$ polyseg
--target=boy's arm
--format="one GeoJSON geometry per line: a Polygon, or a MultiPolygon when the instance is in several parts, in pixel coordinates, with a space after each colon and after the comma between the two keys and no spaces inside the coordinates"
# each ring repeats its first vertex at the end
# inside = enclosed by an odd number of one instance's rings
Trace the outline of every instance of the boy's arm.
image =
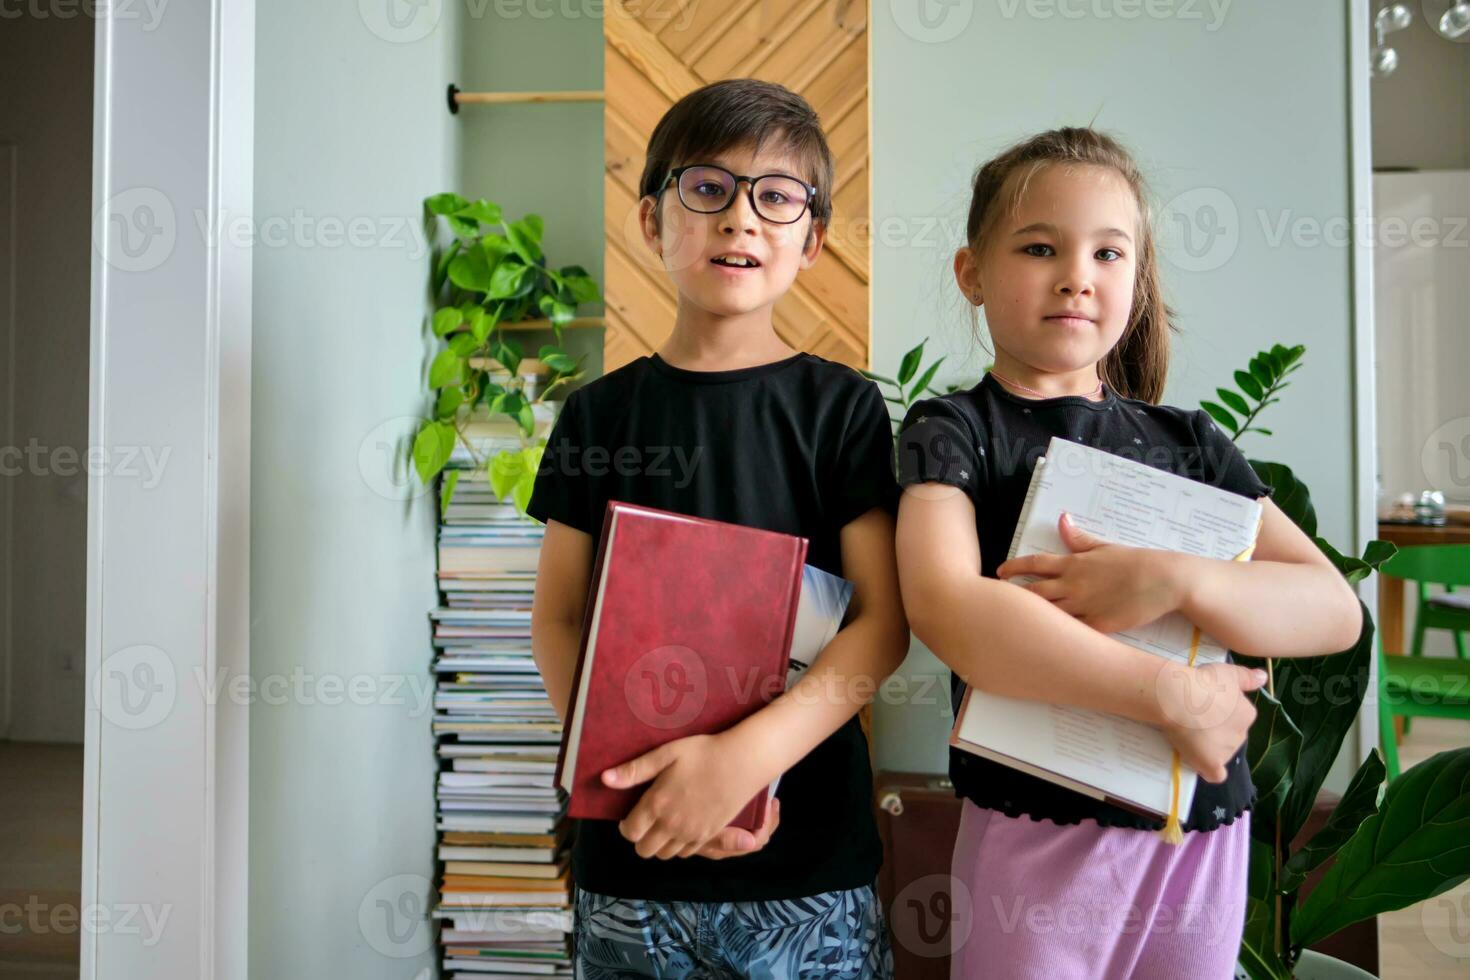
{"type": "MultiPolygon", "coordinates": [[[[844,576],[854,583],[850,617],[796,685],[732,728],[714,736],[694,736],[671,742],[605,773],[607,785],[623,787],[654,781],[620,827],[641,856],[666,858],[707,852],[698,849],[719,834],[721,842],[743,840],[741,833],[720,831],[745,803],[849,720],[876,692],[877,685],[900,665],[908,648],[908,630],[899,596],[893,543],[894,519],[881,508],[874,508],[845,525],[840,533],[844,576]]],[[[769,838],[768,828],[763,834],[738,849],[747,850],[769,838]]]]}
{"type": "Polygon", "coordinates": [[[564,723],[573,693],[571,688],[580,646],[580,638],[594,555],[593,541],[589,534],[554,520],[548,521],[540,552],[533,601],[531,627],[533,657],[558,716],[564,723]]]}
{"type": "Polygon", "coordinates": [[[1321,549],[1267,497],[1263,502],[1263,524],[1250,562],[1231,562],[1178,554],[1172,555],[1181,593],[1180,613],[1231,650],[1258,657],[1314,656],[1346,650],[1356,643],[1362,630],[1362,611],[1356,593],[1321,549]]]}

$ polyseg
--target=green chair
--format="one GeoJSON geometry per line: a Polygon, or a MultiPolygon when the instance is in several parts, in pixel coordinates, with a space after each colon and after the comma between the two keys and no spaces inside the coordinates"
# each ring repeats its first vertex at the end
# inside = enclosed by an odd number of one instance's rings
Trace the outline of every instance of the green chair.
{"type": "MultiPolygon", "coordinates": [[[[1452,620],[1453,611],[1440,607],[1424,610],[1434,599],[1424,600],[1424,582],[1445,582],[1446,576],[1453,585],[1470,584],[1470,564],[1453,565],[1455,560],[1466,564],[1470,549],[1459,545],[1429,545],[1419,548],[1406,548],[1380,566],[1391,575],[1419,580],[1420,610],[1413,655],[1383,653],[1383,632],[1377,634],[1377,656],[1379,708],[1379,740],[1390,780],[1398,776],[1398,740],[1394,734],[1394,717],[1403,717],[1405,734],[1411,718],[1457,718],[1470,722],[1470,663],[1465,663],[1463,642],[1457,634],[1454,643],[1461,660],[1438,657],[1421,657],[1423,629],[1470,629],[1470,609],[1463,612],[1464,620],[1452,620]],[[1458,558],[1432,554],[1419,556],[1413,552],[1442,552],[1447,548],[1459,548],[1458,558]],[[1441,623],[1462,623],[1451,626],[1437,626],[1441,623]]],[[[1466,729],[1466,741],[1470,743],[1470,729],[1466,729]]]]}
{"type": "MultiPolygon", "coordinates": [[[[1410,656],[1422,656],[1425,632],[1429,629],[1449,629],[1452,633],[1457,655],[1463,660],[1467,659],[1464,631],[1470,629],[1470,592],[1456,594],[1455,586],[1470,585],[1470,545],[1448,545],[1425,545],[1402,548],[1382,566],[1383,573],[1402,579],[1414,581],[1418,600],[1415,610],[1413,635],[1410,656]],[[1446,593],[1430,597],[1428,593],[1428,584],[1445,585],[1446,593]]],[[[1404,734],[1411,731],[1411,718],[1404,719],[1404,734]]]]}

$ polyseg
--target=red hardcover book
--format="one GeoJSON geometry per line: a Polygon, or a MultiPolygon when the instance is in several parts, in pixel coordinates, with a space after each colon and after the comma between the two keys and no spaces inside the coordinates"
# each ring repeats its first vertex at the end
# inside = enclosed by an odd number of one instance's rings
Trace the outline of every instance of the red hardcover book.
{"type": "MultiPolygon", "coordinates": [[[[602,783],[601,773],[677,738],[726,730],[783,692],[808,543],[804,538],[611,501],[606,512],[583,628],[580,653],[556,771],[556,783],[570,792],[568,815],[576,818],[621,820],[649,784],[626,789],[609,788],[602,783]]],[[[770,792],[760,792],[729,825],[754,831],[763,824],[770,792]]]]}

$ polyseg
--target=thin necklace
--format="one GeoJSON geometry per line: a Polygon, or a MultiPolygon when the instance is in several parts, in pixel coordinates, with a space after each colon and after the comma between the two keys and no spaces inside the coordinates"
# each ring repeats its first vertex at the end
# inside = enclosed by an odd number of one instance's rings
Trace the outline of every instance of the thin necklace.
{"type": "Polygon", "coordinates": [[[1104,384],[1099,380],[1098,386],[1091,391],[1083,395],[1077,396],[1049,396],[1044,393],[1028,387],[1012,380],[999,375],[993,369],[988,372],[997,379],[1025,391],[1036,395],[1041,398],[1060,397],[1090,397],[1101,392],[1104,384]]]}

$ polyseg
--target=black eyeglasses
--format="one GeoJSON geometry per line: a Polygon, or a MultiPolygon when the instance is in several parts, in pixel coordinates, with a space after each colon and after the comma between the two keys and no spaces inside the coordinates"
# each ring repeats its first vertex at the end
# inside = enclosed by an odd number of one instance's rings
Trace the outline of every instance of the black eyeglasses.
{"type": "Polygon", "coordinates": [[[771,223],[787,224],[797,222],[807,210],[818,188],[786,174],[768,174],[755,177],[734,174],[725,168],[714,165],[690,165],[671,169],[659,190],[660,195],[675,180],[680,201],[687,209],[699,213],[718,213],[728,208],[734,200],[739,183],[743,181],[749,183],[748,198],[757,215],[771,223]]]}

